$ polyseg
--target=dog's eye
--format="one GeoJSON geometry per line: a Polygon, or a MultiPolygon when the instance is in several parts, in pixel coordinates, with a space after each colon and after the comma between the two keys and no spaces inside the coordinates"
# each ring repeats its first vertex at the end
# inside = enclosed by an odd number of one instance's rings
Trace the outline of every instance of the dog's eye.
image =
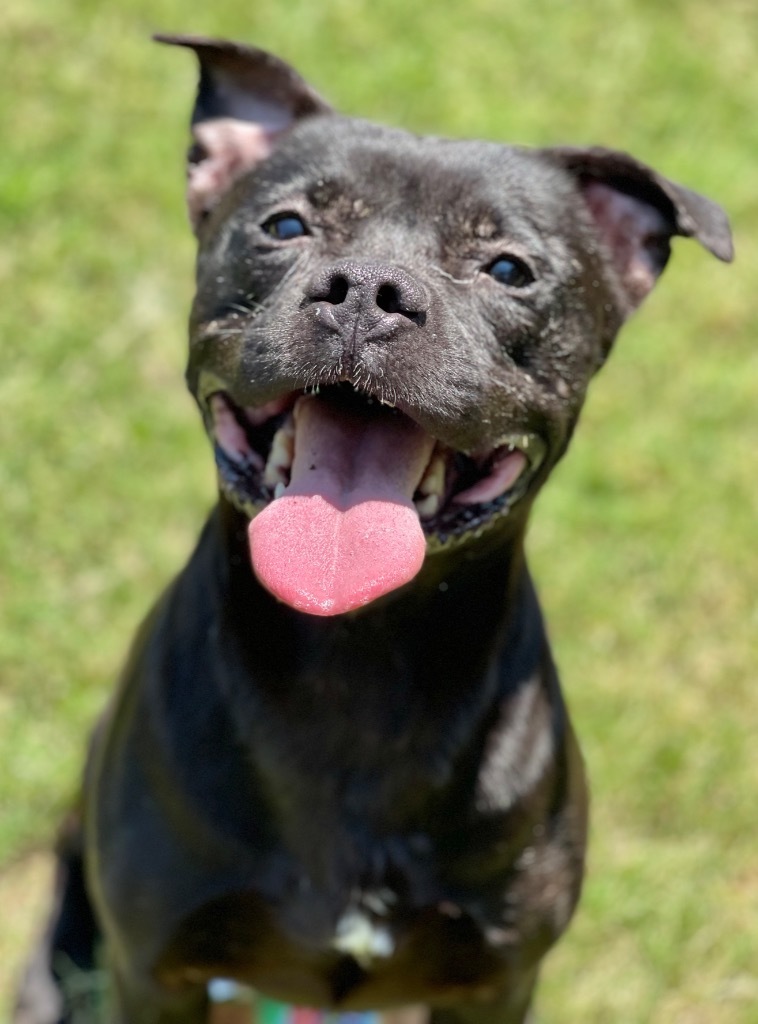
{"type": "Polygon", "coordinates": [[[310,233],[301,217],[295,213],[285,212],[269,218],[262,226],[263,230],[272,237],[280,241],[285,241],[304,236],[310,233]]]}
{"type": "Polygon", "coordinates": [[[491,264],[488,271],[491,276],[500,283],[511,287],[520,288],[526,287],[535,281],[535,277],[529,266],[521,258],[511,255],[500,257],[491,264]]]}

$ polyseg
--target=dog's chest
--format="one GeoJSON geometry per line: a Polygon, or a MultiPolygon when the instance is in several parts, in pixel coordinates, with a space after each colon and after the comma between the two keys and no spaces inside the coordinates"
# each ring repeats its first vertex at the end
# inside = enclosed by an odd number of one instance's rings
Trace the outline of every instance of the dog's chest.
{"type": "MultiPolygon", "coordinates": [[[[399,1003],[425,1003],[456,991],[486,998],[491,986],[504,970],[503,930],[477,921],[468,909],[444,897],[412,910],[388,887],[349,892],[335,920],[333,894],[315,891],[287,894],[278,907],[262,907],[256,897],[243,896],[232,902],[224,900],[204,908],[204,918],[225,921],[215,932],[212,956],[204,956],[197,944],[198,919],[188,923],[174,942],[174,953],[181,962],[181,981],[205,982],[220,973],[291,1005],[312,1005],[347,1010],[364,1010],[399,1003]]],[[[180,981],[176,974],[161,980],[180,981]]]]}

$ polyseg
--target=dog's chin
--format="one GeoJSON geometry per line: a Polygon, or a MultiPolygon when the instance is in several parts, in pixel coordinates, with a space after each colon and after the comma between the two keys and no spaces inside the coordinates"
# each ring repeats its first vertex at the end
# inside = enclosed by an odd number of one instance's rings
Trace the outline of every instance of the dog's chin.
{"type": "MultiPolygon", "coordinates": [[[[427,443],[407,491],[418,516],[428,553],[446,549],[476,538],[500,523],[528,494],[548,451],[545,442],[537,434],[515,431],[498,438],[497,443],[474,455],[458,451],[426,434],[427,443]]],[[[237,403],[228,389],[213,387],[201,399],[207,429],[213,444],[221,492],[234,507],[251,519],[289,491],[299,434],[297,427],[299,402],[315,392],[292,392],[256,408],[237,403]]],[[[333,414],[381,420],[396,429],[399,419],[409,420],[405,413],[344,383],[317,390],[318,402],[327,405],[333,414]]]]}

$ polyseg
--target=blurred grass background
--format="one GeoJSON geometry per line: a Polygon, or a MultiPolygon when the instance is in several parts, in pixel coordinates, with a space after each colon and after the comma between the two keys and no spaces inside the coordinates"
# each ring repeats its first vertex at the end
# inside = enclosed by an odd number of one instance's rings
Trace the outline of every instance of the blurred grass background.
{"type": "Polygon", "coordinates": [[[584,899],[573,929],[548,961],[539,1000],[540,1020],[644,1024],[745,1024],[758,1022],[758,884],[756,731],[758,355],[757,231],[758,227],[758,7],[750,0],[531,0],[444,0],[414,6],[405,0],[221,0],[201,6],[175,0],[5,0],[0,17],[3,86],[0,101],[0,328],[2,363],[0,389],[0,1018],[43,905],[50,864],[44,850],[76,781],[87,731],[107,693],[136,622],[186,556],[214,495],[212,460],[182,379],[185,323],[191,292],[193,248],[183,209],[183,159],[196,70],[188,54],[159,49],[147,40],[154,29],[195,31],[253,41],[286,57],[341,109],[423,131],[524,142],[597,142],[623,148],[726,205],[735,225],[738,263],[725,268],[683,239],[658,290],[626,329],[592,393],[572,452],[543,495],[531,533],[532,557],[594,790],[592,850],[584,899]]]}

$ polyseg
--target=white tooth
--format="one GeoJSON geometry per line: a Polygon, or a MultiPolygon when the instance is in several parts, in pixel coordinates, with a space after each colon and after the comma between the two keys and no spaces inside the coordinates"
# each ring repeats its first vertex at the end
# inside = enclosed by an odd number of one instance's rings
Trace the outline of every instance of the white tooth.
{"type": "Polygon", "coordinates": [[[274,465],[269,461],[265,468],[263,476],[263,481],[266,486],[271,488],[279,486],[286,486],[289,477],[284,468],[274,465]]]}
{"type": "Polygon", "coordinates": [[[432,458],[416,491],[424,496],[437,495],[441,496],[444,492],[445,487],[446,465],[444,457],[439,453],[432,458]]]}
{"type": "Polygon", "coordinates": [[[293,418],[289,416],[275,434],[272,443],[272,454],[277,453],[285,460],[291,463],[294,451],[294,444],[295,432],[293,418]]]}
{"type": "Polygon", "coordinates": [[[294,453],[294,423],[289,416],[273,437],[271,450],[266,463],[264,474],[264,482],[268,487],[273,487],[280,482],[287,483],[289,471],[292,464],[294,453]]]}
{"type": "Polygon", "coordinates": [[[274,489],[274,498],[277,499],[283,495],[286,488],[286,483],[283,481],[279,481],[276,485],[274,489]]]}
{"type": "Polygon", "coordinates": [[[422,499],[414,502],[416,508],[421,518],[430,518],[437,514],[441,505],[441,498],[440,494],[430,494],[422,499]]]}

